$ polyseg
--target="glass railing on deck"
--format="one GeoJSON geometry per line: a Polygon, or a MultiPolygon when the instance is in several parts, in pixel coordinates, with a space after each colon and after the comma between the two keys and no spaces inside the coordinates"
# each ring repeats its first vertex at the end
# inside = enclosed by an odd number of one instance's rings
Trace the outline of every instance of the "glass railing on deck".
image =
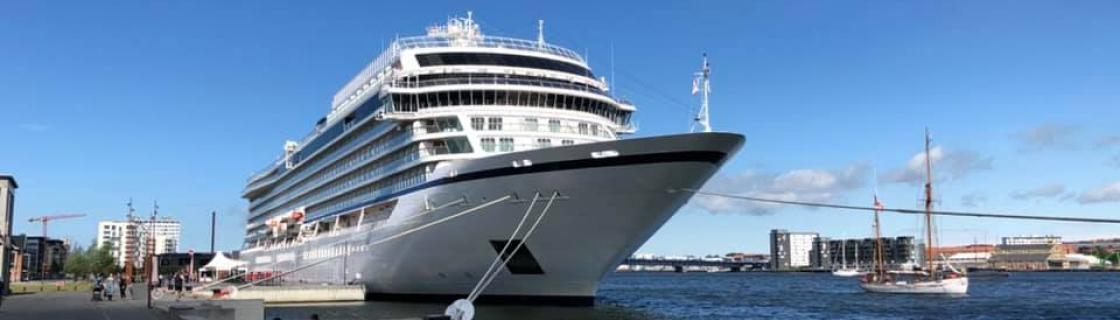
{"type": "Polygon", "coordinates": [[[574,134],[604,138],[613,138],[610,132],[605,128],[601,126],[598,130],[594,130],[589,127],[583,127],[568,125],[559,125],[544,123],[533,124],[531,123],[506,123],[502,125],[500,130],[479,130],[483,132],[497,132],[501,131],[524,132],[542,132],[551,133],[574,134]]]}
{"type": "Polygon", "coordinates": [[[508,77],[501,75],[488,75],[486,76],[477,76],[446,78],[422,80],[412,80],[412,78],[405,78],[399,79],[393,82],[392,86],[398,88],[420,88],[434,86],[467,84],[484,85],[488,84],[493,85],[522,85],[553,88],[568,89],[592,93],[606,97],[611,97],[599,88],[588,84],[543,78],[531,79],[508,77]]]}
{"type": "Polygon", "coordinates": [[[583,63],[586,63],[576,52],[562,47],[546,43],[539,43],[535,41],[495,36],[484,36],[479,39],[474,39],[466,41],[462,39],[454,39],[442,37],[416,36],[418,37],[408,37],[399,39],[395,43],[399,49],[426,48],[453,47],[468,47],[501,48],[532,51],[561,56],[567,58],[583,63]]]}

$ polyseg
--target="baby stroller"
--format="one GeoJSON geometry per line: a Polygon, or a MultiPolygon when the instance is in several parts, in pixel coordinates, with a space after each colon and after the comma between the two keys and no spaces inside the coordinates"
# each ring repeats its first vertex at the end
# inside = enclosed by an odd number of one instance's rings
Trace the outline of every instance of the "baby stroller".
{"type": "Polygon", "coordinates": [[[102,299],[103,286],[102,283],[98,282],[93,286],[92,291],[92,296],[91,301],[101,301],[102,299]]]}

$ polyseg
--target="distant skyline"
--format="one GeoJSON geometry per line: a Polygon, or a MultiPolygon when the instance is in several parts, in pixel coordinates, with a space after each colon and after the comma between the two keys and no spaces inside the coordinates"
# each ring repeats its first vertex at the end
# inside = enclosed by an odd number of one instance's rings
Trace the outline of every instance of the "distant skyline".
{"type": "MultiPolygon", "coordinates": [[[[421,10],[409,3],[344,2],[279,4],[268,2],[5,2],[0,5],[0,133],[6,138],[0,150],[0,172],[18,179],[15,232],[39,235],[40,228],[26,219],[47,214],[84,213],[88,217],[51,223],[51,235],[89,245],[99,220],[124,220],[129,197],[143,217],[157,200],[162,214],[183,221],[183,250],[209,248],[209,212],[219,212],[218,249],[237,249],[244,233],[246,202],[238,197],[250,173],[264,167],[280,153],[284,140],[301,138],[328,109],[331,96],[397,36],[424,34],[424,28],[471,10],[486,34],[535,39],[537,18],[545,20],[545,40],[587,55],[595,72],[614,83],[613,92],[637,104],[638,137],[686,132],[699,101],[689,92],[703,52],[712,62],[712,124],[715,130],[744,133],[748,140],[741,152],[706,186],[707,190],[794,200],[870,205],[875,187],[888,207],[917,208],[920,196],[922,133],[926,126],[933,132],[940,209],[1111,218],[1120,216],[1120,45],[1119,3],[1108,1],[985,1],[981,2],[887,1],[821,3],[770,1],[684,2],[669,3],[568,1],[547,3],[430,1],[421,10]]],[[[666,255],[767,252],[769,230],[813,231],[832,237],[869,237],[869,214],[765,205],[697,196],[638,251],[666,255]]],[[[1120,236],[1117,226],[966,218],[941,218],[941,244],[995,243],[1002,236],[1053,234],[1072,240],[1120,236]]],[[[887,215],[883,222],[885,236],[916,234],[916,217],[887,215]]]]}

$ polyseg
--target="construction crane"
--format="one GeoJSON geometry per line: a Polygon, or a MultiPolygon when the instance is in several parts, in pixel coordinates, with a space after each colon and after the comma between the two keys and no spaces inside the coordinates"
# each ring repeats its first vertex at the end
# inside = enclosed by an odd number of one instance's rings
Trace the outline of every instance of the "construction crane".
{"type": "Polygon", "coordinates": [[[42,229],[43,245],[42,250],[44,251],[43,258],[43,268],[40,272],[40,279],[45,280],[47,275],[50,271],[51,256],[47,244],[48,226],[51,221],[56,220],[76,218],[85,216],[85,214],[66,214],[62,215],[54,215],[35,217],[28,220],[31,223],[39,222],[42,223],[42,229]]]}
{"type": "Polygon", "coordinates": [[[68,219],[82,217],[87,216],[84,214],[65,214],[63,215],[55,215],[35,217],[28,220],[30,223],[41,222],[42,224],[42,235],[45,241],[48,234],[48,223],[54,220],[68,219]]]}

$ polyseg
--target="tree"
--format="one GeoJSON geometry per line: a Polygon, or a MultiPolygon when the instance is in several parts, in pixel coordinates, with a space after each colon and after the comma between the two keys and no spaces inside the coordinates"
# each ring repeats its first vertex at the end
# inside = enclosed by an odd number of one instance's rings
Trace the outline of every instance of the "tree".
{"type": "Polygon", "coordinates": [[[69,255],[63,271],[67,274],[73,275],[76,280],[83,278],[89,274],[90,274],[90,268],[89,259],[85,249],[79,246],[76,246],[69,255]]]}
{"type": "Polygon", "coordinates": [[[102,246],[95,249],[91,257],[89,257],[89,263],[91,267],[91,272],[93,273],[107,275],[120,272],[120,271],[112,254],[112,246],[102,246]]]}

